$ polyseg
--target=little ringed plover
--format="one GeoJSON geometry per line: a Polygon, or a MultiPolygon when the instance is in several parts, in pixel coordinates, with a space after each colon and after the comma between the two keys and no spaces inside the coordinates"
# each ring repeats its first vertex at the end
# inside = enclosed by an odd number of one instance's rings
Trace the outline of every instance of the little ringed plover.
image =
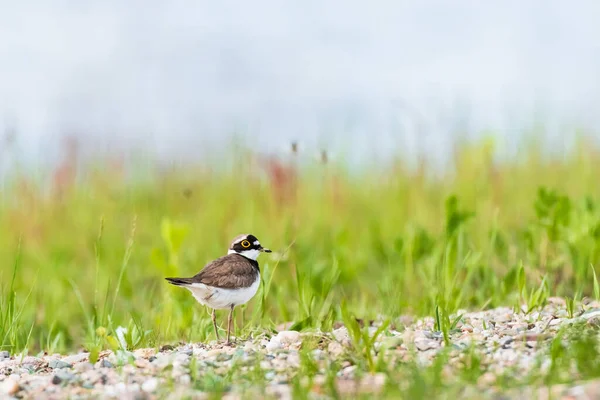
{"type": "Polygon", "coordinates": [[[169,283],[188,289],[199,303],[212,308],[212,320],[217,340],[219,340],[215,309],[229,309],[228,327],[226,344],[230,343],[231,326],[235,307],[246,303],[256,294],[260,281],[260,270],[257,258],[261,252],[271,253],[269,249],[263,247],[255,236],[250,234],[243,234],[234,238],[228,249],[228,254],[209,263],[198,273],[192,277],[186,278],[165,278],[169,283]]]}

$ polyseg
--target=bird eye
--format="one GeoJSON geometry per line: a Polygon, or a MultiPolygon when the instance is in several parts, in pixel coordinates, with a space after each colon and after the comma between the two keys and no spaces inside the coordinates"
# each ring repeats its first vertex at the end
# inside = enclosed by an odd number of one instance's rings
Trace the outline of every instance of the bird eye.
{"type": "Polygon", "coordinates": [[[248,240],[244,240],[241,242],[241,246],[244,248],[246,248],[250,247],[250,242],[248,240]]]}

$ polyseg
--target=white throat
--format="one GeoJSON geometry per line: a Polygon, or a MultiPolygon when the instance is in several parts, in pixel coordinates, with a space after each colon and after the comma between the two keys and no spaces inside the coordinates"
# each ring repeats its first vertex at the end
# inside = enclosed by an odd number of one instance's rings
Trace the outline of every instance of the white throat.
{"type": "Polygon", "coordinates": [[[260,253],[260,251],[255,249],[245,250],[240,252],[230,249],[229,251],[228,249],[228,254],[239,254],[249,259],[253,260],[257,260],[258,257],[260,253]]]}

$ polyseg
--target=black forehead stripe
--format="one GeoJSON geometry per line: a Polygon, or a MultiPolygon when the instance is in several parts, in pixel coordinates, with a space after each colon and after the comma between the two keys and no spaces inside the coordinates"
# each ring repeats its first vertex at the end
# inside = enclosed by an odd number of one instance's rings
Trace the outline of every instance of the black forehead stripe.
{"type": "Polygon", "coordinates": [[[234,244],[233,248],[237,250],[237,249],[246,250],[260,247],[260,243],[259,245],[254,244],[254,241],[248,239],[244,239],[238,243],[234,244]],[[248,240],[250,244],[251,245],[245,248],[244,248],[241,243],[245,241],[243,240],[248,240]]]}

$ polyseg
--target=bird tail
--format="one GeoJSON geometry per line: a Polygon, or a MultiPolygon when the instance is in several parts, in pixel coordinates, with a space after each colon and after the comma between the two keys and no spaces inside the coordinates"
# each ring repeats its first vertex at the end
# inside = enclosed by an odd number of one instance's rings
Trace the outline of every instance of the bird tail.
{"type": "Polygon", "coordinates": [[[172,278],[169,277],[165,278],[168,282],[176,286],[186,286],[191,284],[191,278],[172,278]]]}

